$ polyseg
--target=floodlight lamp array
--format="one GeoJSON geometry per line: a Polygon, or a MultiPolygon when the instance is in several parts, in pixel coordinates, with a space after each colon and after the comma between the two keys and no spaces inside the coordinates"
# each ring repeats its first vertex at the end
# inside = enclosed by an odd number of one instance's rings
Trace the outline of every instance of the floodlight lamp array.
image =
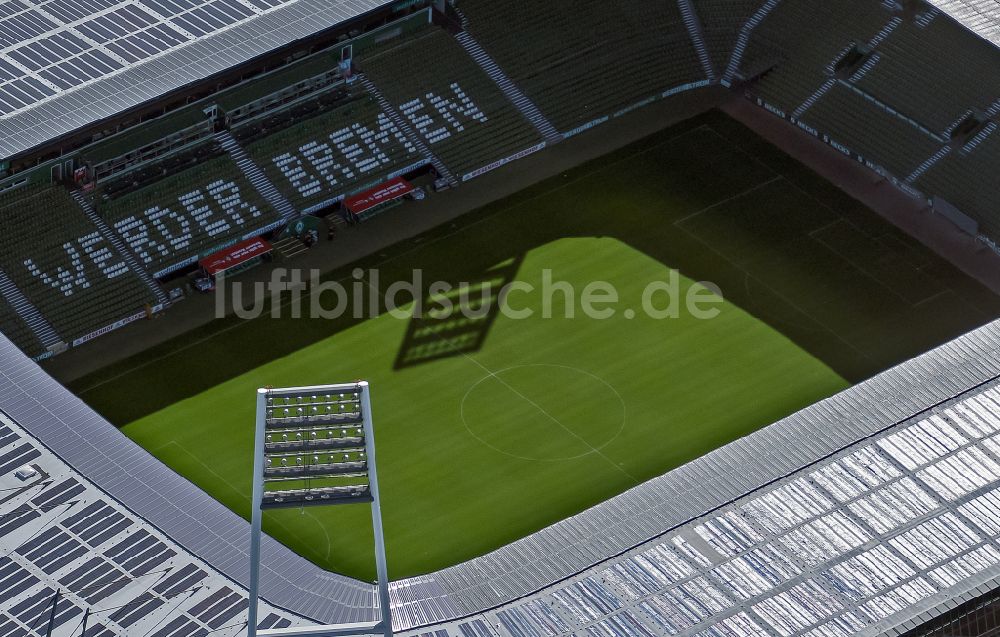
{"type": "Polygon", "coordinates": [[[266,403],[263,454],[263,475],[264,489],[261,508],[273,508],[365,502],[372,502],[367,449],[368,441],[359,391],[319,392],[306,388],[300,391],[284,390],[267,397],[266,403]]]}
{"type": "Polygon", "coordinates": [[[284,428],[295,425],[304,425],[311,426],[320,424],[341,425],[355,424],[360,427],[362,422],[360,398],[359,392],[315,394],[285,394],[267,397],[266,428],[284,428]]]}
{"type": "Polygon", "coordinates": [[[254,437],[254,459],[251,521],[249,602],[246,628],[248,637],[312,637],[380,634],[384,637],[392,637],[392,619],[378,483],[370,388],[366,380],[343,384],[275,389],[257,389],[254,437]],[[366,502],[371,508],[380,618],[353,624],[260,629],[257,622],[261,580],[260,576],[262,524],[264,509],[366,502]]]}

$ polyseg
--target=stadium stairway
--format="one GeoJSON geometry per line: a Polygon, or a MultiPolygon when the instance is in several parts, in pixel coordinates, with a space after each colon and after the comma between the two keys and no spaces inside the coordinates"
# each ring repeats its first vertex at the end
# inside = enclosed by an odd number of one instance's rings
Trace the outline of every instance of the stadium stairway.
{"type": "Polygon", "coordinates": [[[0,270],[0,293],[11,307],[18,314],[44,347],[51,348],[63,342],[52,326],[42,315],[39,311],[24,295],[4,271],[0,270]]]}
{"type": "Polygon", "coordinates": [[[463,30],[456,35],[456,39],[462,47],[476,63],[497,85],[505,96],[535,128],[542,136],[548,145],[556,144],[564,138],[539,109],[506,74],[473,36],[467,31],[463,30]]]}
{"type": "Polygon", "coordinates": [[[396,107],[390,103],[374,83],[364,74],[356,74],[358,80],[368,93],[375,98],[380,108],[403,133],[424,157],[430,158],[432,164],[439,176],[443,178],[453,187],[457,186],[459,182],[447,167],[430,149],[424,141],[401,115],[396,107]]]}
{"type": "Polygon", "coordinates": [[[754,30],[770,14],[773,9],[777,7],[781,0],[767,0],[750,18],[741,30],[728,65],[723,75],[721,82],[724,86],[730,86],[740,68],[745,53],[754,30]]]}
{"type": "Polygon", "coordinates": [[[922,162],[910,175],[906,177],[905,181],[911,184],[913,183],[950,153],[952,150],[952,146],[948,144],[937,150],[931,157],[922,162]]]}
{"type": "Polygon", "coordinates": [[[86,216],[94,225],[104,239],[108,241],[123,258],[127,265],[152,292],[158,304],[166,305],[170,302],[168,296],[157,282],[141,264],[123,242],[118,234],[111,229],[100,215],[95,210],[84,193],[79,190],[73,190],[70,194],[80,207],[86,216]]]}
{"type": "Polygon", "coordinates": [[[971,152],[980,145],[996,131],[998,127],[997,122],[989,122],[986,126],[962,147],[962,151],[967,154],[971,152]]]}
{"type": "Polygon", "coordinates": [[[833,87],[837,85],[837,80],[833,78],[827,78],[815,92],[814,92],[800,105],[792,113],[793,117],[797,118],[801,118],[804,113],[813,106],[829,92],[833,87]]]}
{"type": "Polygon", "coordinates": [[[716,75],[705,41],[703,26],[695,8],[690,0],[678,0],[678,5],[685,25],[695,49],[700,63],[708,80],[712,82],[716,82],[716,75]]]}
{"type": "Polygon", "coordinates": [[[298,215],[298,211],[291,204],[276,188],[261,169],[249,156],[243,148],[233,136],[229,130],[224,130],[215,134],[214,137],[225,151],[229,154],[257,192],[278,212],[282,219],[290,220],[298,215]]]}

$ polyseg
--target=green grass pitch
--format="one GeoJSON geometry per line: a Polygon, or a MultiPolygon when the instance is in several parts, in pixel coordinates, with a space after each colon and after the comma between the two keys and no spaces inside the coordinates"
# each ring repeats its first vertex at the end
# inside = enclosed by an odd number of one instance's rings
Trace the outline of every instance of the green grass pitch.
{"type": "MultiPolygon", "coordinates": [[[[614,317],[604,320],[564,318],[557,300],[554,319],[492,316],[459,327],[381,316],[373,319],[216,321],[212,325],[75,383],[72,388],[149,451],[237,512],[248,517],[254,388],[370,379],[391,576],[398,578],[438,569],[479,555],[585,509],[991,319],[1000,312],[995,296],[724,115],[712,113],[681,124],[355,265],[379,268],[382,288],[420,267],[426,282],[524,281],[540,288],[544,269],[580,290],[592,280],[611,281],[621,296],[614,317]],[[715,319],[626,317],[623,309],[637,308],[646,283],[667,278],[670,268],[680,270],[683,290],[699,279],[714,282],[726,299],[715,319]]],[[[367,507],[269,511],[264,529],[300,554],[331,570],[367,579],[373,576],[367,507]]],[[[539,310],[540,295],[519,294],[511,304],[539,310]]],[[[350,268],[328,275],[347,279],[350,268]]]]}

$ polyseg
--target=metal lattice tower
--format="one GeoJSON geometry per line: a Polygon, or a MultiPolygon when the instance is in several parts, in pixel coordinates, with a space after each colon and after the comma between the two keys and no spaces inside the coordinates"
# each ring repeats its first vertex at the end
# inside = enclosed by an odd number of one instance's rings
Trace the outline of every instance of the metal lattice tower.
{"type": "Polygon", "coordinates": [[[392,630],[387,571],[377,477],[369,384],[363,380],[355,383],[278,389],[266,388],[257,391],[251,531],[248,637],[307,635],[318,637],[380,634],[391,637],[392,630]],[[343,504],[369,504],[371,508],[375,546],[380,619],[364,623],[257,630],[262,512],[268,509],[339,505],[343,504]]]}

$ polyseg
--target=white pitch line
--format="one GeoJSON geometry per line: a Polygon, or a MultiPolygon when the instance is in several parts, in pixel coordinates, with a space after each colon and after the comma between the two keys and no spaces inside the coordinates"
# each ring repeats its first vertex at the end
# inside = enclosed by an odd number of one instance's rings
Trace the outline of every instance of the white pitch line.
{"type": "Polygon", "coordinates": [[[681,218],[674,221],[672,225],[679,225],[703,213],[743,197],[749,194],[765,187],[784,178],[780,174],[766,181],[757,184],[741,192],[698,210],[688,214],[681,218]]]}
{"type": "MultiPolygon", "coordinates": [[[[529,398],[505,381],[489,368],[465,352],[458,350],[449,339],[437,334],[436,336],[451,349],[486,372],[489,376],[494,378],[506,387],[513,393],[521,398],[534,407],[541,413],[555,423],[565,431],[582,442],[594,453],[601,457],[630,480],[637,485],[642,483],[600,450],[567,427],[534,401],[529,398]]],[[[377,295],[382,292],[366,277],[362,279],[377,295]]]]}

